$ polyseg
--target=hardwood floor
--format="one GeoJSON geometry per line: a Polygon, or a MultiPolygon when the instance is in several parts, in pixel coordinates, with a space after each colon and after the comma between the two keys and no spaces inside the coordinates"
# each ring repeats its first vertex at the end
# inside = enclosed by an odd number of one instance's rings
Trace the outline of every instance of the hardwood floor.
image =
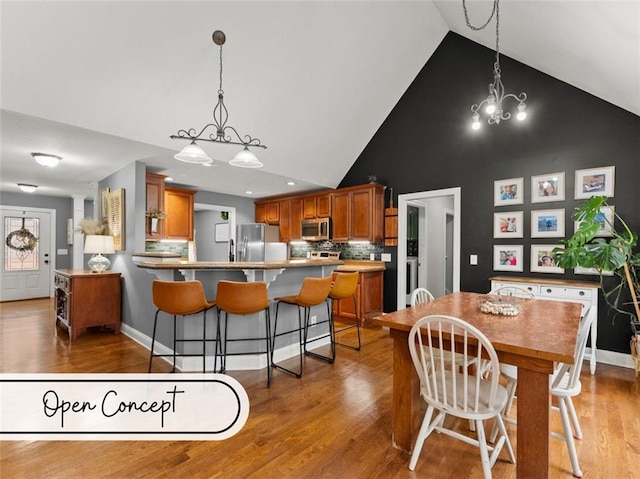
{"type": "MultiPolygon", "coordinates": [[[[304,377],[300,380],[275,370],[270,390],[265,387],[265,371],[229,371],[247,390],[252,405],[248,421],[240,433],[225,441],[138,442],[40,441],[0,441],[0,474],[1,478],[150,478],[173,477],[213,478],[406,478],[429,477],[446,479],[483,477],[477,449],[442,435],[434,435],[428,439],[415,472],[408,471],[409,456],[391,447],[392,344],[385,329],[370,327],[363,330],[363,349],[359,352],[339,346],[337,360],[334,366],[306,357],[304,377]]],[[[70,344],[65,330],[54,326],[51,300],[0,303],[0,369],[3,373],[102,372],[147,372],[148,351],[127,337],[104,331],[89,331],[70,344]]],[[[596,376],[590,376],[586,364],[582,373],[583,392],[575,401],[584,435],[577,448],[585,478],[637,478],[640,465],[640,379],[636,379],[632,370],[599,364],[596,376]]],[[[551,478],[572,478],[566,446],[562,441],[551,439],[551,478]]],[[[494,478],[515,478],[515,466],[500,459],[493,469],[494,478]]],[[[170,367],[159,360],[154,362],[155,372],[169,371],[170,367]]],[[[561,431],[558,413],[552,415],[553,430],[561,431]]],[[[517,448],[514,426],[508,425],[513,444],[517,448]]],[[[468,426],[460,421],[461,430],[468,426]]]]}

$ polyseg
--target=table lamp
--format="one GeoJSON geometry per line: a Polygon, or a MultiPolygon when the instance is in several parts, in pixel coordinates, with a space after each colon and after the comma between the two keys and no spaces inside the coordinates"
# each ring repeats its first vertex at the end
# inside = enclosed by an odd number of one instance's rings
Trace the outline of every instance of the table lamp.
{"type": "Polygon", "coordinates": [[[84,254],[94,254],[88,262],[89,268],[94,272],[100,273],[105,271],[109,268],[111,263],[109,259],[101,255],[104,254],[114,254],[115,252],[113,238],[112,236],[104,235],[86,235],[84,250],[84,254]]]}

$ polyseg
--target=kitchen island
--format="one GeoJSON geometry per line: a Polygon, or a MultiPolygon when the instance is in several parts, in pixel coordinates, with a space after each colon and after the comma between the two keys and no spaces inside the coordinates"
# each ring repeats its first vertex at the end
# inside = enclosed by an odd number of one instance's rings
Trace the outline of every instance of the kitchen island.
{"type": "MultiPolygon", "coordinates": [[[[159,260],[133,255],[136,265],[159,279],[168,281],[199,280],[203,285],[207,298],[216,298],[218,280],[225,280],[246,282],[263,281],[267,284],[269,297],[272,302],[277,297],[297,294],[305,277],[323,277],[331,275],[334,270],[345,263],[344,261],[333,259],[298,259],[264,262],[233,262],[187,261],[163,258],[159,260]]],[[[278,362],[298,354],[298,337],[297,333],[280,337],[274,355],[274,361],[278,362]]],[[[232,356],[228,358],[227,369],[259,369],[267,366],[263,355],[232,356]]],[[[282,307],[279,312],[278,325],[284,330],[291,330],[298,326],[298,308],[282,307]]],[[[258,322],[248,317],[243,321],[238,321],[234,326],[236,334],[247,336],[259,333],[255,327],[258,322]]],[[[184,328],[184,337],[196,336],[202,327],[201,318],[194,321],[181,322],[184,328]]],[[[184,371],[201,369],[201,362],[185,357],[179,367],[184,371]]],[[[318,322],[326,319],[327,311],[325,304],[312,308],[311,317],[316,317],[318,322]]],[[[322,336],[326,334],[327,323],[309,328],[309,338],[322,336]]],[[[215,315],[208,315],[207,331],[216,331],[215,315]]],[[[329,343],[328,338],[314,343],[317,348],[329,343]]],[[[248,343],[246,351],[256,346],[248,343]]],[[[272,325],[275,312],[272,307],[272,325]]],[[[213,364],[213,356],[207,362],[213,364]]],[[[242,348],[244,343],[239,343],[237,347],[242,348]]],[[[170,342],[162,342],[166,346],[170,342]]]]}

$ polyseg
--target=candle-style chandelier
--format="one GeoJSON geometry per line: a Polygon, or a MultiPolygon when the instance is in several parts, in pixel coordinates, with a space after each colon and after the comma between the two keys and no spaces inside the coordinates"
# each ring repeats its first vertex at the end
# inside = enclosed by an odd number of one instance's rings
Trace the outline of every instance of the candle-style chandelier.
{"type": "Polygon", "coordinates": [[[481,107],[485,107],[484,111],[488,116],[488,124],[498,124],[503,120],[507,120],[511,117],[511,113],[504,110],[503,104],[509,97],[519,102],[517,106],[518,111],[516,118],[521,121],[526,118],[526,106],[525,101],[527,97],[526,93],[522,92],[518,95],[510,93],[506,94],[501,78],[499,46],[499,0],[494,0],[493,7],[491,14],[487,21],[482,26],[478,27],[471,24],[468,13],[466,4],[466,0],[463,0],[463,7],[466,23],[469,28],[475,31],[481,30],[485,28],[495,15],[496,19],[496,59],[493,68],[494,81],[488,86],[489,94],[485,100],[478,104],[474,104],[471,108],[473,114],[473,118],[472,128],[477,130],[481,127],[480,118],[481,107]]]}
{"type": "Polygon", "coordinates": [[[213,42],[220,47],[219,60],[220,67],[218,97],[218,102],[213,111],[213,122],[204,126],[199,132],[194,128],[179,130],[176,135],[171,135],[170,138],[191,140],[190,144],[185,147],[173,157],[180,161],[205,165],[210,165],[213,161],[202,148],[197,145],[196,141],[203,141],[236,145],[245,147],[228,163],[234,166],[249,168],[258,168],[264,165],[248,148],[250,147],[268,148],[257,138],[253,138],[248,135],[241,136],[234,127],[227,125],[228,111],[224,103],[224,92],[222,88],[223,71],[222,56],[222,46],[225,42],[226,36],[222,31],[216,30],[212,35],[213,42]],[[206,133],[209,128],[215,130],[210,133],[206,133]]]}

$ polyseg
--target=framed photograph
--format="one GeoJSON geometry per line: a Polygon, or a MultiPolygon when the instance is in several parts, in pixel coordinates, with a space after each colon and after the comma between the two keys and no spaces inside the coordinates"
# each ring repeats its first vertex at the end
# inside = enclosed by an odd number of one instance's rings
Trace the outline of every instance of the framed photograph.
{"type": "Polygon", "coordinates": [[[531,272],[552,273],[557,273],[561,274],[564,273],[564,269],[557,266],[556,265],[552,255],[552,250],[555,248],[564,248],[564,245],[545,244],[547,245],[531,245],[531,272]]]}
{"type": "Polygon", "coordinates": [[[531,177],[531,202],[534,203],[546,202],[565,201],[565,176],[564,172],[555,173],[535,176],[531,177]]]}
{"type": "MultiPolygon", "coordinates": [[[[615,206],[603,206],[600,211],[596,216],[596,220],[600,223],[601,227],[596,234],[597,237],[613,237],[614,207],[615,206]]],[[[574,223],[574,231],[578,230],[580,224],[579,220],[574,223]]]]}
{"type": "Polygon", "coordinates": [[[494,245],[494,271],[508,271],[523,272],[523,245],[494,245]]]}
{"type": "Polygon", "coordinates": [[[523,211],[516,211],[514,212],[506,212],[494,213],[494,238],[523,238],[523,211]]]}
{"type": "MultiPolygon", "coordinates": [[[[574,270],[574,274],[595,275],[599,275],[599,271],[595,268],[587,268],[578,266],[574,270]]],[[[602,275],[605,276],[612,276],[614,272],[610,271],[602,271],[602,275]]]]}
{"type": "Polygon", "coordinates": [[[542,237],[565,237],[565,209],[553,209],[551,210],[539,210],[531,212],[531,238],[542,237]]]}
{"type": "Polygon", "coordinates": [[[589,198],[593,196],[601,196],[614,197],[615,177],[615,166],[610,166],[591,169],[576,170],[575,175],[575,199],[582,199],[589,198]]]}
{"type": "Polygon", "coordinates": [[[523,198],[524,194],[523,189],[523,179],[521,176],[520,178],[516,178],[494,181],[494,206],[504,206],[518,204],[523,204],[523,198]]]}

